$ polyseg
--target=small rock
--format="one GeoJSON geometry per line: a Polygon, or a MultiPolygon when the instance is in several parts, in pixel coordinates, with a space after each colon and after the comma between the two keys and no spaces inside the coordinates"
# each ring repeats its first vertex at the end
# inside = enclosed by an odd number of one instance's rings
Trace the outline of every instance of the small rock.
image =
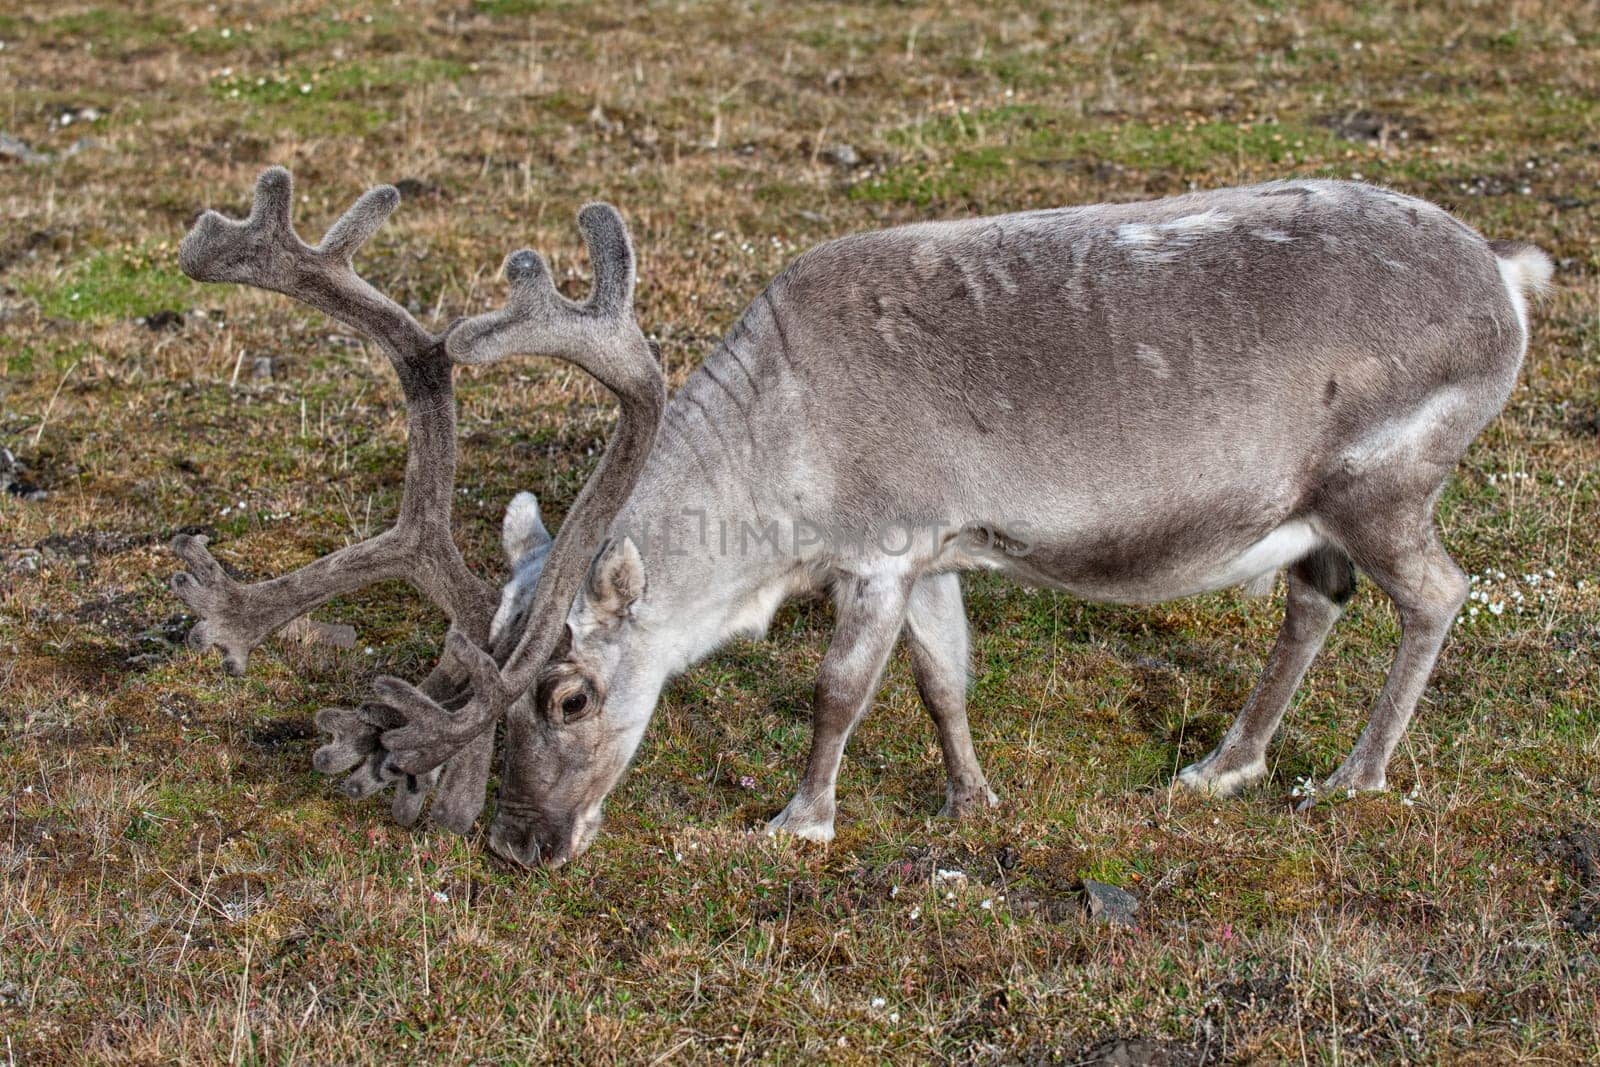
{"type": "Polygon", "coordinates": [[[185,319],[181,312],[170,309],[163,309],[143,317],[139,321],[149,329],[156,332],[179,329],[184,323],[185,319]]]}
{"type": "Polygon", "coordinates": [[[57,118],[57,124],[62,127],[66,127],[75,123],[93,123],[103,117],[102,112],[92,106],[75,107],[70,105],[60,109],[57,118]]]}
{"type": "Polygon", "coordinates": [[[253,380],[262,381],[269,381],[273,379],[275,363],[273,356],[262,355],[253,357],[251,363],[251,376],[253,380]]]}
{"type": "Polygon", "coordinates": [[[101,148],[101,140],[91,137],[82,137],[77,139],[66,149],[60,154],[60,158],[69,158],[89,150],[101,148]]]}
{"type": "Polygon", "coordinates": [[[39,570],[41,562],[41,555],[36,549],[20,549],[6,552],[6,566],[9,571],[20,573],[34,573],[39,570]]]}
{"type": "Polygon", "coordinates": [[[1117,1039],[1105,1042],[1088,1051],[1086,1055],[1079,1058],[1077,1062],[1094,1067],[1166,1067],[1174,1062],[1174,1058],[1168,1048],[1158,1041],[1138,1037],[1130,1039],[1117,1039]]]}
{"type": "Polygon", "coordinates": [[[1139,901],[1134,895],[1117,887],[1089,879],[1083,879],[1083,885],[1091,919],[1129,928],[1137,925],[1136,917],[1139,901]]]}
{"type": "Polygon", "coordinates": [[[858,153],[853,146],[847,143],[838,143],[824,148],[819,154],[821,159],[843,169],[849,169],[858,166],[861,161],[858,153]]]}
{"type": "Polygon", "coordinates": [[[24,478],[25,465],[6,449],[0,449],[0,488],[9,494],[30,502],[38,502],[47,499],[49,492],[24,478]]]}
{"type": "Polygon", "coordinates": [[[51,156],[35,151],[23,141],[9,135],[0,133],[0,157],[14,159],[27,164],[40,164],[49,162],[51,156]]]}

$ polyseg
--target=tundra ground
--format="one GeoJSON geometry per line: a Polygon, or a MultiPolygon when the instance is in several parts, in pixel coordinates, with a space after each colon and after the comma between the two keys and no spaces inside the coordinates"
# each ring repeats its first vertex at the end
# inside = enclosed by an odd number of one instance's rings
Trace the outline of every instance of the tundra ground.
{"type": "MultiPolygon", "coordinates": [[[[0,158],[0,442],[26,465],[0,500],[0,1036],[15,1062],[721,1061],[1262,1062],[1586,1060],[1600,1043],[1600,298],[1600,4],[1566,3],[995,5],[709,3],[592,5],[539,0],[295,3],[11,4],[0,17],[0,131],[15,139],[0,158]],[[172,533],[198,527],[242,575],[274,575],[386,524],[400,492],[404,408],[381,353],[283,297],[191,284],[176,271],[176,241],[199,206],[243,210],[256,172],[274,162],[296,171],[302,231],[312,237],[367,184],[396,181],[407,199],[357,265],[434,322],[498,301],[500,258],[525,244],[544,251],[573,293],[586,270],[571,217],[588,198],[617,202],[640,244],[639,315],[678,381],[788,258],[826,237],[904,221],[1154,195],[1291,175],[1362,177],[1438,201],[1491,236],[1534,240],[1558,261],[1556,291],[1537,306],[1523,383],[1451,480],[1439,510],[1446,543],[1476,582],[1383,795],[1293,812],[1294,793],[1333,770],[1363,724],[1398,636],[1393,611],[1365,583],[1291,709],[1265,785],[1225,802],[1170,791],[1174,772],[1214,744],[1261,669],[1282,605],[1224,594],[1150,608],[1096,606],[979,577],[966,582],[975,640],[974,735],[1003,806],[958,824],[939,820],[941,761],[902,656],[850,748],[840,787],[839,839],[826,849],[752,833],[787,800],[807,749],[809,688],[829,627],[826,606],[788,607],[766,640],[730,648],[671,687],[592,852],[555,873],[508,870],[477,841],[395,828],[381,803],[349,804],[310,769],[314,709],[359,698],[375,673],[421,677],[439,648],[442,621],[404,587],[373,588],[318,613],[359,627],[355,650],[271,640],[239,680],[177,643],[189,622],[167,590],[172,533]],[[1140,903],[1131,929],[1089,918],[1084,878],[1126,888],[1140,903]]],[[[569,368],[516,360],[459,373],[463,456],[456,526],[474,564],[498,574],[497,519],[515,490],[533,489],[559,520],[614,418],[608,398],[569,368]]]]}

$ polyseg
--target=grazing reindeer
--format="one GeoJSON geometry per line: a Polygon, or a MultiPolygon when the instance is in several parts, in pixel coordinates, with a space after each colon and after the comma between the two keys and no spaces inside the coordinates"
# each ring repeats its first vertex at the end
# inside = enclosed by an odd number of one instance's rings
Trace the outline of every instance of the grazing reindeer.
{"type": "MultiPolygon", "coordinates": [[[[299,239],[292,226],[293,187],[288,171],[274,166],[259,176],[251,214],[240,222],[206,211],[181,244],[179,265],[195,280],[252,285],[289,295],[368,335],[383,347],[397,373],[408,409],[408,454],[398,519],[391,529],[273,580],[243,586],[225,574],[201,537],[179,536],[172,546],[187,568],[172,578],[172,589],[201,618],[188,636],[192,648],[218,647],[231,674],[243,673],[249,652],[267,636],[335,596],[387,579],[407,579],[446,613],[457,637],[510,652],[529,617],[555,620],[544,628],[552,645],[562,614],[578,591],[598,538],[634,485],[653,440],[665,396],[659,366],[632,316],[633,253],[624,224],[614,209],[600,203],[586,206],[578,217],[595,271],[594,293],[582,306],[559,297],[534,252],[516,252],[507,261],[507,273],[528,287],[537,273],[550,308],[566,313],[524,324],[522,353],[553,356],[579,365],[622,399],[624,421],[552,545],[532,496],[521,494],[508,510],[504,546],[514,568],[514,582],[496,610],[494,591],[468,570],[450,534],[456,451],[452,362],[480,362],[509,353],[483,350],[474,340],[504,320],[503,310],[456,322],[443,334],[432,334],[353,271],[351,258],[393,212],[401,198],[392,186],[378,186],[361,197],[313,248],[299,239]]],[[[317,721],[335,740],[318,751],[315,765],[327,774],[355,770],[344,786],[351,796],[365,796],[395,783],[394,817],[405,826],[416,821],[436,787],[430,818],[460,833],[470,828],[483,806],[493,748],[492,732],[476,737],[443,768],[408,777],[387,764],[376,742],[380,731],[400,723],[381,702],[355,709],[324,709],[317,721]]],[[[422,691],[450,704],[462,700],[466,678],[447,659],[422,685],[422,691]]]]}
{"type": "Polygon", "coordinates": [[[967,634],[955,571],[983,567],[1088,598],[1127,603],[1159,602],[1288,572],[1288,613],[1261,680],[1215,751],[1179,775],[1190,788],[1227,795],[1264,778],[1266,745],[1362,570],[1395,602],[1403,634],[1367,728],[1326,786],[1331,790],[1377,790],[1469,586],[1433,527],[1435,498],[1466,447],[1506,402],[1528,342],[1524,293],[1549,281],[1550,261],[1532,246],[1488,241],[1432,204],[1359,183],[1293,181],[1165,199],[911,226],[835,240],[803,255],[775,280],[671,401],[656,448],[565,618],[565,640],[549,663],[520,649],[501,667],[458,632],[447,647],[473,681],[473,700],[454,711],[395,681],[385,687],[405,725],[380,736],[395,767],[423,774],[483,733],[515,702],[492,847],[519,862],[564,862],[589,845],[604,801],[637,748],[664,682],[736,635],[761,633],[786,596],[825,587],[836,602],[836,631],[817,678],[812,750],[796,794],[770,826],[821,842],[834,836],[836,780],[846,739],[867,708],[897,635],[908,635],[916,681],[936,721],[949,772],[947,812],[994,802],[970,741],[965,710],[967,634]]]}

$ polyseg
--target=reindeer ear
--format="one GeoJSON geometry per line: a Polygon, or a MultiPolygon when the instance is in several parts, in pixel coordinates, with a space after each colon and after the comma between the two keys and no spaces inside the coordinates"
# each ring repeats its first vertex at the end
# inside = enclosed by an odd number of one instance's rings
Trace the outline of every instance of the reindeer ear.
{"type": "Polygon", "coordinates": [[[550,544],[552,539],[543,523],[537,498],[531,492],[519,492],[507,506],[502,533],[502,544],[508,562],[513,568],[531,553],[550,544]]]}
{"type": "Polygon", "coordinates": [[[634,604],[645,594],[646,582],[642,559],[636,546],[631,538],[625,537],[619,542],[610,542],[601,551],[590,570],[587,586],[588,605],[597,621],[602,623],[621,620],[630,615],[634,604]]]}

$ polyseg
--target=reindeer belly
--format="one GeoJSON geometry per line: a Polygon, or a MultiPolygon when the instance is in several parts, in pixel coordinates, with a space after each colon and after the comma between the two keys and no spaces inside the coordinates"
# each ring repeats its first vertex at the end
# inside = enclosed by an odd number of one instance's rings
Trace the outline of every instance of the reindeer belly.
{"type": "Polygon", "coordinates": [[[1054,529],[974,523],[953,547],[951,565],[999,570],[1027,584],[1060,589],[1088,599],[1122,603],[1153,603],[1239,585],[1294,564],[1326,541],[1314,521],[1304,518],[1273,518],[1257,523],[1226,524],[1174,512],[1135,524],[1054,529]]]}

